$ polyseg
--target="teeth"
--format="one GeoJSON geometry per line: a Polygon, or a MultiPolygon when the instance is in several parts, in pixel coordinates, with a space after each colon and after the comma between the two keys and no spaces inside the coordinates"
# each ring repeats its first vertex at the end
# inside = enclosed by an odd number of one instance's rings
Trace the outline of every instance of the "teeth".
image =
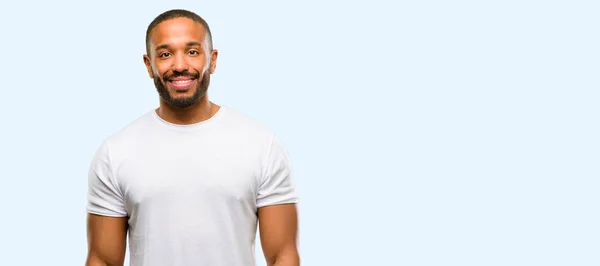
{"type": "Polygon", "coordinates": [[[191,82],[191,80],[175,80],[177,81],[172,81],[172,83],[182,84],[185,83],[191,82]]]}

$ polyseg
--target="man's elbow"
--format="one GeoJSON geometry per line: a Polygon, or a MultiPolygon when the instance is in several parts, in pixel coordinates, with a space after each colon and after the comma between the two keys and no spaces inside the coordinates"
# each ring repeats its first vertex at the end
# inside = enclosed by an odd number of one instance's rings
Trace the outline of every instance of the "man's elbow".
{"type": "Polygon", "coordinates": [[[88,257],[86,261],[86,262],[85,266],[109,266],[108,263],[105,262],[101,260],[94,257],[88,257]]]}
{"type": "Polygon", "coordinates": [[[290,248],[284,249],[279,252],[275,255],[269,258],[267,258],[267,266],[299,266],[300,264],[300,257],[296,248],[294,247],[295,248],[290,248]]]}
{"type": "Polygon", "coordinates": [[[123,266],[123,262],[118,260],[112,260],[112,261],[104,259],[98,256],[93,255],[89,255],[87,259],[86,258],[86,262],[85,266],[123,266]]]}

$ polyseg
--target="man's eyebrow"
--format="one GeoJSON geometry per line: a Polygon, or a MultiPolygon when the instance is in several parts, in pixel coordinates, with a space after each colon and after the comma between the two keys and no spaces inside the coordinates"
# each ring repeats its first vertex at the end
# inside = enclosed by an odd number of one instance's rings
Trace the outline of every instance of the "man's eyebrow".
{"type": "Polygon", "coordinates": [[[163,45],[159,45],[154,49],[157,50],[164,49],[168,49],[169,47],[169,45],[167,44],[161,44],[163,45]]]}

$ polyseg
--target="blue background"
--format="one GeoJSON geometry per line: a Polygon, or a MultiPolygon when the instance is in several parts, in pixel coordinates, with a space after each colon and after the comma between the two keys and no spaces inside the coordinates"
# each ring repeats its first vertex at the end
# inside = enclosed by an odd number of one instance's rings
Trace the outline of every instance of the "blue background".
{"type": "MultiPolygon", "coordinates": [[[[203,16],[212,28],[215,47],[221,52],[208,94],[213,101],[241,110],[276,131],[292,155],[300,197],[300,248],[303,265],[600,265],[599,173],[599,87],[600,55],[598,1],[300,1],[148,1],[140,2],[26,1],[3,3],[0,9],[1,92],[0,257],[3,265],[83,265],[86,256],[85,211],[88,167],[93,153],[104,138],[158,105],[158,96],[142,62],[145,28],[156,15],[170,8],[187,8],[203,16]]],[[[256,245],[259,265],[264,265],[260,245],[256,245]]]]}

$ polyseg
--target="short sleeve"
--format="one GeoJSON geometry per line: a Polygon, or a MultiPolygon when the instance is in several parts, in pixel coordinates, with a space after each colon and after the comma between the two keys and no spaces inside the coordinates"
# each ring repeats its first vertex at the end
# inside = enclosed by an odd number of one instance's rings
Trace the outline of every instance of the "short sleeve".
{"type": "Polygon", "coordinates": [[[258,208],[270,205],[293,203],[297,203],[298,200],[295,185],[293,179],[293,174],[292,167],[289,155],[283,146],[281,142],[277,137],[273,137],[266,171],[261,183],[259,184],[257,200],[257,206],[258,208]]]}
{"type": "Polygon", "coordinates": [[[117,183],[111,172],[108,148],[107,142],[105,140],[96,152],[93,157],[88,174],[88,196],[87,211],[90,213],[106,216],[121,217],[127,216],[127,214],[123,198],[117,183]]]}

